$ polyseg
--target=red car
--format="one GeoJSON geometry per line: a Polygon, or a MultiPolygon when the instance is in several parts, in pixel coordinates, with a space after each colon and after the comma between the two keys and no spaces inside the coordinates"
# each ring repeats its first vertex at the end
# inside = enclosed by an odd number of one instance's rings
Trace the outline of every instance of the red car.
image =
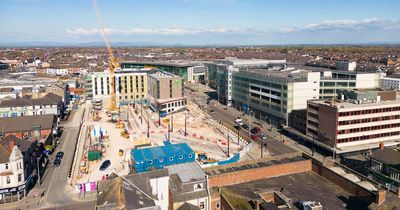
{"type": "Polygon", "coordinates": [[[256,141],[260,139],[261,138],[256,135],[253,134],[249,137],[254,141],[256,141]]]}
{"type": "Polygon", "coordinates": [[[259,127],[254,127],[251,129],[251,133],[254,134],[256,134],[262,131],[261,130],[259,127]]]}

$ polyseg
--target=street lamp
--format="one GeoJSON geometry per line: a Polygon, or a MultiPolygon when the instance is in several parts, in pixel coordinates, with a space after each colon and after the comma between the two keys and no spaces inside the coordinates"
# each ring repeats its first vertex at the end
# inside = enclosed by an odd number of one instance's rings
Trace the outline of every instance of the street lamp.
{"type": "Polygon", "coordinates": [[[184,129],[184,135],[186,138],[187,134],[187,116],[185,113],[184,118],[184,126],[185,124],[184,129]]]}
{"type": "Polygon", "coordinates": [[[39,162],[41,158],[39,157],[36,158],[37,171],[39,184],[40,186],[41,184],[40,169],[40,167],[39,162]]]}
{"type": "Polygon", "coordinates": [[[237,129],[237,144],[240,145],[240,141],[239,143],[240,138],[239,131],[240,131],[240,127],[238,124],[237,129]]]}
{"type": "Polygon", "coordinates": [[[311,139],[313,139],[312,143],[313,141],[312,150],[312,156],[314,156],[314,151],[315,153],[314,149],[315,151],[315,142],[316,136],[317,135],[313,134],[313,138],[311,139]]]}
{"type": "Polygon", "coordinates": [[[149,139],[150,127],[150,115],[147,111],[148,116],[147,123],[147,136],[149,139]]]}
{"type": "Polygon", "coordinates": [[[230,151],[230,143],[229,130],[228,133],[228,137],[227,141],[228,139],[227,146],[228,157],[230,157],[230,153],[229,155],[230,151]]]}

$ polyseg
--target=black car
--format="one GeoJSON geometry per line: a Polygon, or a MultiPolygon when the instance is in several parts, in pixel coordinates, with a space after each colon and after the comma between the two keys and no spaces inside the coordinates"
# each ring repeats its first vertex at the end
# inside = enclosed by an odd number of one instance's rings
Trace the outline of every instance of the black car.
{"type": "Polygon", "coordinates": [[[101,171],[103,171],[108,168],[111,164],[110,160],[105,160],[101,165],[99,169],[101,171]]]}
{"type": "Polygon", "coordinates": [[[56,154],[56,159],[60,159],[61,160],[63,158],[64,154],[64,152],[61,152],[61,151],[56,154]]]}
{"type": "Polygon", "coordinates": [[[60,166],[61,162],[61,159],[55,159],[53,163],[54,166],[56,167],[60,166]]]}
{"type": "Polygon", "coordinates": [[[243,124],[241,127],[246,130],[250,129],[248,128],[250,127],[246,124],[243,124]]]}
{"type": "Polygon", "coordinates": [[[255,127],[250,130],[252,134],[256,134],[262,131],[261,130],[261,129],[257,127],[255,127]]]}

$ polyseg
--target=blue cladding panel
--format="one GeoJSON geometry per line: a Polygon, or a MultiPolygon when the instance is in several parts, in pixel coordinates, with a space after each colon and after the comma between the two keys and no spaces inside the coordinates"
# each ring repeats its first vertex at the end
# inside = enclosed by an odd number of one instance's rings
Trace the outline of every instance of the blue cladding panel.
{"type": "Polygon", "coordinates": [[[191,162],[195,162],[195,157],[194,152],[187,144],[184,143],[180,144],[167,144],[163,146],[159,147],[154,147],[142,149],[132,150],[131,151],[133,166],[136,172],[145,172],[151,170],[152,168],[161,169],[166,166],[171,165],[182,163],[191,162]]]}

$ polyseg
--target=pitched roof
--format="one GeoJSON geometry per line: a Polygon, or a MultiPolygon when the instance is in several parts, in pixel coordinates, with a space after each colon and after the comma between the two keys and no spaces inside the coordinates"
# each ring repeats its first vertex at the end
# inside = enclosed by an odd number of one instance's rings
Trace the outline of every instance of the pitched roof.
{"type": "Polygon", "coordinates": [[[55,115],[53,114],[47,114],[43,115],[40,115],[26,116],[7,118],[0,118],[0,132],[14,132],[29,131],[33,130],[33,127],[38,127],[42,130],[52,129],[53,127],[53,123],[55,120],[55,115]]]}
{"type": "Polygon", "coordinates": [[[25,106],[42,105],[58,105],[59,102],[62,101],[62,97],[57,95],[53,93],[49,93],[44,96],[40,98],[36,99],[24,98],[25,97],[11,100],[3,101],[0,104],[0,108],[9,107],[21,107],[25,106]]]}
{"type": "Polygon", "coordinates": [[[20,159],[24,158],[23,157],[23,156],[19,148],[17,148],[19,147],[15,145],[12,150],[10,156],[10,158],[9,159],[13,161],[20,159]]]}
{"type": "Polygon", "coordinates": [[[14,145],[17,145],[22,152],[24,152],[28,150],[32,144],[34,142],[19,138],[12,134],[11,134],[7,136],[2,140],[0,140],[0,144],[2,145],[10,151],[13,149],[11,148],[10,147],[10,142],[14,142],[14,145]]]}
{"type": "Polygon", "coordinates": [[[0,163],[5,163],[9,162],[9,158],[11,153],[8,149],[1,145],[0,146],[0,163]]]}
{"type": "Polygon", "coordinates": [[[200,209],[199,207],[189,203],[186,202],[176,210],[200,210],[200,209]]]}
{"type": "Polygon", "coordinates": [[[181,182],[184,183],[199,181],[205,181],[206,179],[206,175],[200,166],[195,162],[190,162],[192,163],[185,163],[168,166],[167,167],[170,175],[171,174],[177,174],[179,177],[181,182]]]}
{"type": "Polygon", "coordinates": [[[383,149],[375,150],[372,153],[372,158],[395,166],[400,166],[400,151],[392,149],[393,148],[384,147],[383,149]]]}
{"type": "Polygon", "coordinates": [[[22,90],[23,93],[30,92],[32,92],[33,88],[34,87],[23,87],[22,90]]]}
{"type": "Polygon", "coordinates": [[[3,93],[11,92],[15,89],[11,87],[7,87],[5,88],[0,88],[0,92],[3,93]]]}
{"type": "Polygon", "coordinates": [[[118,177],[112,180],[108,180],[99,182],[99,193],[97,201],[97,206],[107,205],[120,206],[124,205],[125,209],[161,209],[156,206],[154,200],[157,199],[152,193],[150,182],[151,178],[163,176],[168,176],[168,171],[165,169],[158,171],[153,171],[145,173],[137,174],[132,174],[121,177],[118,177]],[[123,204],[120,202],[124,202],[123,204]]]}

